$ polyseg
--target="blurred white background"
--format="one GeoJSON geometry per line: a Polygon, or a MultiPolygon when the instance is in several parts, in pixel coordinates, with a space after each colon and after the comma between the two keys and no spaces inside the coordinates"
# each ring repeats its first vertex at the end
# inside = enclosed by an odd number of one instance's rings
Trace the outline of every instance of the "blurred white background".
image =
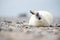
{"type": "Polygon", "coordinates": [[[0,0],[0,16],[5,17],[16,17],[18,14],[23,13],[27,13],[29,17],[30,16],[32,15],[29,13],[29,10],[32,10],[30,9],[35,10],[41,10],[50,11],[53,15],[55,17],[60,17],[60,0],[0,0]]]}

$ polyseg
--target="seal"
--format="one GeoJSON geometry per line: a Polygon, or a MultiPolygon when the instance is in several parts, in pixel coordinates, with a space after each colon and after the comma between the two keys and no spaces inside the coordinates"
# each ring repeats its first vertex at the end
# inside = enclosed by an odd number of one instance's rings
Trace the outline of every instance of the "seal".
{"type": "Polygon", "coordinates": [[[51,13],[47,11],[42,11],[30,10],[30,12],[32,15],[29,21],[29,25],[36,26],[38,27],[39,25],[39,27],[44,26],[50,26],[53,22],[53,17],[51,13]]]}

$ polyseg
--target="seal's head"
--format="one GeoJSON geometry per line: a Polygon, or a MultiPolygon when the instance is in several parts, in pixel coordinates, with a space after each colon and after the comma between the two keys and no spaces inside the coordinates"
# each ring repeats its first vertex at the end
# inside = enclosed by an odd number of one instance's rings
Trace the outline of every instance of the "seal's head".
{"type": "Polygon", "coordinates": [[[39,13],[40,12],[30,10],[30,13],[34,15],[35,15],[38,20],[41,20],[42,17],[41,16],[39,13]]]}

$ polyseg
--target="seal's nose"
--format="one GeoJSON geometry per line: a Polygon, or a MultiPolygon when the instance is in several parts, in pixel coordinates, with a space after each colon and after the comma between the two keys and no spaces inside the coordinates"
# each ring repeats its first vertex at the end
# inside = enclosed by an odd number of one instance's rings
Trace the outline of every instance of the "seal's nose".
{"type": "Polygon", "coordinates": [[[37,18],[40,20],[41,18],[42,17],[37,18]]]}

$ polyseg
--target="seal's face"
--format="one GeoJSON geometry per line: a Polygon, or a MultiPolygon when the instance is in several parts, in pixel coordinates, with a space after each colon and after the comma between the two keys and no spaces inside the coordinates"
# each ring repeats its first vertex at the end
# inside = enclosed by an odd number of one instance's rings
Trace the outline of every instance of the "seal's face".
{"type": "Polygon", "coordinates": [[[29,12],[36,16],[37,19],[39,20],[43,19],[41,17],[41,15],[39,15],[39,12],[29,10],[31,11],[29,12]]]}
{"type": "Polygon", "coordinates": [[[39,13],[36,13],[36,15],[37,19],[41,20],[41,15],[40,17],[39,13]]]}

